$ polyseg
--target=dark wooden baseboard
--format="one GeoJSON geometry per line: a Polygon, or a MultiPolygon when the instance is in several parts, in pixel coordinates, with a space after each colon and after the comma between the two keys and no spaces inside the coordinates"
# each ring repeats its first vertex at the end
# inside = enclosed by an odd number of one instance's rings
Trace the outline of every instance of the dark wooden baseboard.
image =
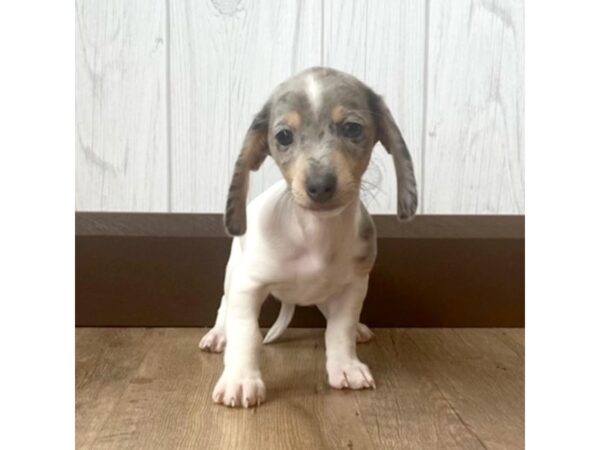
{"type": "MultiPolygon", "coordinates": [[[[524,327],[524,216],[431,216],[418,216],[410,222],[401,224],[392,216],[374,216],[379,238],[379,254],[371,276],[369,290],[361,320],[373,327],[524,327]]],[[[231,241],[224,233],[221,216],[216,214],[90,213],[76,213],[76,326],[211,326],[222,294],[223,278],[231,241]]],[[[323,326],[324,322],[315,307],[297,308],[292,326],[312,327],[323,326]]],[[[261,326],[268,326],[275,320],[279,306],[272,298],[263,307],[261,326]]]]}

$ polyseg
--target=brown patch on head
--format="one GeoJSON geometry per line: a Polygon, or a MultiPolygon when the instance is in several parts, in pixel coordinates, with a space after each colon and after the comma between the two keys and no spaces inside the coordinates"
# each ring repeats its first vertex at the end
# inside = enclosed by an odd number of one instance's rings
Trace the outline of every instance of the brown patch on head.
{"type": "Polygon", "coordinates": [[[342,122],[346,117],[347,113],[347,111],[345,107],[341,105],[337,105],[332,109],[331,114],[331,118],[333,122],[337,124],[342,122]]]}
{"type": "Polygon", "coordinates": [[[289,186],[294,197],[301,205],[306,206],[310,204],[310,200],[305,191],[306,177],[308,170],[309,164],[307,156],[303,154],[299,154],[290,164],[281,167],[281,171],[289,186]]]}
{"type": "Polygon", "coordinates": [[[284,117],[284,122],[289,126],[294,129],[297,130],[301,127],[302,121],[302,119],[299,113],[295,111],[293,111],[289,113],[284,117]]]}
{"type": "Polygon", "coordinates": [[[342,199],[357,195],[360,183],[360,174],[357,179],[357,176],[354,162],[340,151],[333,151],[331,155],[331,161],[337,177],[338,183],[338,190],[337,195],[342,199]]]}
{"type": "Polygon", "coordinates": [[[354,185],[358,188],[362,176],[368,165],[370,158],[368,153],[365,158],[355,158],[351,156],[343,150],[340,150],[332,152],[331,158],[337,174],[340,186],[347,184],[350,185],[354,185]]]}

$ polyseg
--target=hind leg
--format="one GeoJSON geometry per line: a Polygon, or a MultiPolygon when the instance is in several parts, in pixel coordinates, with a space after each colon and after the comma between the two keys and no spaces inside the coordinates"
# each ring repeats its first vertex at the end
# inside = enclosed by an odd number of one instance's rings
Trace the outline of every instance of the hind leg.
{"type": "Polygon", "coordinates": [[[374,337],[374,333],[364,324],[362,323],[358,323],[357,326],[357,339],[356,339],[358,343],[364,343],[368,342],[374,337]]]}
{"type": "Polygon", "coordinates": [[[231,272],[240,260],[241,256],[241,248],[237,237],[232,242],[230,257],[227,264],[225,272],[225,277],[223,289],[224,291],[218,311],[216,320],[214,326],[204,336],[199,343],[200,350],[208,352],[220,353],[224,351],[226,345],[225,328],[227,308],[228,302],[227,298],[231,277],[231,272]]]}
{"type": "MultiPolygon", "coordinates": [[[[374,337],[374,333],[363,323],[357,323],[356,340],[357,343],[365,343],[370,341],[374,337]]],[[[327,304],[316,305],[326,319],[328,319],[328,315],[327,304]]]]}
{"type": "Polygon", "coordinates": [[[214,326],[204,336],[199,343],[200,349],[207,352],[222,353],[226,345],[225,330],[225,317],[227,306],[227,300],[225,295],[223,295],[214,326]]]}

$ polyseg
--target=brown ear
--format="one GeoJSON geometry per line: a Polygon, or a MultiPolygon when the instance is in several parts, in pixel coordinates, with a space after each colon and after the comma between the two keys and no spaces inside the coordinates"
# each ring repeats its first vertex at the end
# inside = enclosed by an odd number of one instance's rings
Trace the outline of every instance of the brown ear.
{"type": "Polygon", "coordinates": [[[269,122],[269,103],[263,107],[260,113],[256,115],[246,135],[239,155],[237,159],[229,189],[224,221],[227,233],[231,236],[238,236],[243,235],[246,231],[246,205],[250,170],[255,171],[259,168],[269,153],[268,146],[267,137],[269,122]]]}
{"type": "Polygon", "coordinates": [[[375,93],[371,92],[369,98],[377,129],[377,137],[388,152],[392,155],[396,174],[397,186],[397,215],[399,219],[404,220],[412,218],[416,212],[418,204],[418,200],[416,184],[412,161],[408,150],[402,135],[383,99],[375,93]]]}

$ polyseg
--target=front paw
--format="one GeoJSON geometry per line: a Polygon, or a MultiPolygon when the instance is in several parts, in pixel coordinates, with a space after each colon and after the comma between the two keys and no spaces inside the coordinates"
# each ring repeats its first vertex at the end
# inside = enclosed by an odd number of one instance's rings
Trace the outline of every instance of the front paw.
{"type": "Polygon", "coordinates": [[[231,375],[224,371],[217,383],[214,389],[212,396],[213,401],[231,407],[237,407],[242,406],[245,408],[256,405],[258,406],[266,400],[266,389],[259,373],[243,376],[235,375],[231,375]]]}
{"type": "Polygon", "coordinates": [[[368,367],[357,359],[352,360],[329,362],[327,363],[328,380],[331,387],[337,389],[360,389],[371,388],[375,389],[375,383],[368,367]]]}

